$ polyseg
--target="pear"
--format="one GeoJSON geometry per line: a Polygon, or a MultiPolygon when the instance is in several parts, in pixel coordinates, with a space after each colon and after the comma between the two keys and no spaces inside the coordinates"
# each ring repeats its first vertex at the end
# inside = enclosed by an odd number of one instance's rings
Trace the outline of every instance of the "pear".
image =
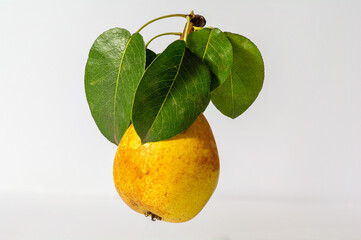
{"type": "Polygon", "coordinates": [[[125,203],[131,208],[137,212],[147,216],[151,216],[152,220],[162,220],[168,222],[184,222],[189,220],[196,216],[203,208],[213,193],[217,185],[219,176],[219,159],[215,140],[211,129],[204,115],[200,114],[193,124],[185,131],[167,140],[142,144],[140,139],[132,125],[128,128],[121,141],[117,150],[114,162],[113,171],[114,183],[118,193],[125,203]]]}

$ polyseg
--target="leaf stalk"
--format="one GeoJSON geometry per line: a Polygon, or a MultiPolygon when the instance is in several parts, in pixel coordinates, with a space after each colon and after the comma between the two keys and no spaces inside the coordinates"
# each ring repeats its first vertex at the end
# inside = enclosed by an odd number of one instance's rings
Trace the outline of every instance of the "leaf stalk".
{"type": "Polygon", "coordinates": [[[145,46],[146,49],[150,43],[155,39],[162,36],[169,35],[173,35],[180,36],[183,34],[180,32],[168,32],[160,34],[159,34],[150,39],[145,46]]]}
{"type": "Polygon", "coordinates": [[[187,23],[185,31],[184,40],[186,42],[189,32],[190,22],[191,24],[191,18],[193,15],[193,10],[190,15],[187,15],[187,23]]]}
{"type": "Polygon", "coordinates": [[[180,17],[187,18],[188,15],[186,14],[169,14],[171,15],[167,15],[159,17],[149,21],[140,28],[138,30],[136,33],[138,33],[147,26],[152,23],[159,20],[172,17],[180,17]]]}

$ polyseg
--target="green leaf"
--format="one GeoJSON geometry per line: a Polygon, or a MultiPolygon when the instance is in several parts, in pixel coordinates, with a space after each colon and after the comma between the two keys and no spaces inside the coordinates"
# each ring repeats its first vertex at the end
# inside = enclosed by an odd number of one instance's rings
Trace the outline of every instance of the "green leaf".
{"type": "Polygon", "coordinates": [[[157,54],[151,50],[150,49],[146,49],[146,64],[145,68],[147,68],[150,64],[157,56],[157,54]]]}
{"type": "Polygon", "coordinates": [[[226,32],[226,34],[232,45],[233,51],[233,63],[231,71],[228,77],[224,83],[214,91],[211,94],[211,98],[213,103],[217,108],[220,111],[225,115],[233,119],[237,117],[247,110],[250,105],[255,101],[262,87],[264,78],[264,65],[261,54],[255,44],[248,39],[240,35],[232,33],[226,32]]]}
{"type": "Polygon", "coordinates": [[[168,139],[186,130],[205,109],[210,101],[210,73],[208,67],[186,48],[184,40],[177,40],[168,46],[152,63],[146,70],[136,92],[133,108],[132,120],[136,131],[143,143],[159,141],[168,139]]]}
{"type": "Polygon", "coordinates": [[[226,35],[222,31],[217,28],[205,28],[203,29],[192,33],[188,36],[187,43],[187,47],[197,56],[202,59],[203,62],[205,62],[215,76],[212,77],[211,88],[212,91],[222,84],[227,78],[231,69],[233,58],[232,46],[226,35]]]}
{"type": "Polygon", "coordinates": [[[106,138],[113,143],[118,144],[129,125],[131,120],[131,115],[132,105],[136,89],[145,70],[145,46],[142,36],[138,33],[131,35],[127,30],[119,28],[113,28],[101,34],[95,41],[90,50],[85,71],[85,87],[87,99],[92,115],[99,129],[106,138]]]}

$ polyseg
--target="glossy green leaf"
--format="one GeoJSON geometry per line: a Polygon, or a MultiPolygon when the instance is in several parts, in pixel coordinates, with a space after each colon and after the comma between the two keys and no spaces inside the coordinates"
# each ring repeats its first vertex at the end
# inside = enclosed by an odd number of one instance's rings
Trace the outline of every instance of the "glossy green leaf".
{"type": "Polygon", "coordinates": [[[144,68],[147,68],[150,64],[157,56],[157,54],[151,50],[150,49],[146,49],[146,67],[144,68]]]}
{"type": "Polygon", "coordinates": [[[202,59],[202,61],[206,63],[214,75],[211,82],[211,90],[215,89],[223,83],[227,78],[229,74],[233,61],[233,57],[232,46],[226,35],[222,31],[217,28],[205,28],[198,31],[192,32],[189,36],[187,40],[187,47],[197,56],[202,59]]]}
{"type": "Polygon", "coordinates": [[[233,51],[233,64],[229,76],[223,84],[214,91],[212,92],[211,97],[213,104],[225,115],[231,118],[235,118],[242,114],[256,99],[262,87],[264,78],[264,65],[261,54],[256,45],[246,38],[240,35],[226,32],[226,34],[232,45],[233,51]]]}
{"type": "Polygon", "coordinates": [[[119,28],[113,28],[101,34],[95,41],[90,50],[85,71],[85,87],[87,99],[92,115],[99,129],[106,138],[113,143],[118,144],[129,125],[131,120],[131,115],[132,105],[136,89],[145,70],[145,46],[142,36],[138,33],[131,35],[127,30],[119,28]]]}
{"type": "Polygon", "coordinates": [[[159,141],[168,139],[186,130],[205,109],[210,101],[210,72],[207,66],[199,60],[199,58],[193,54],[186,48],[184,40],[177,40],[168,46],[152,63],[146,70],[136,92],[133,108],[133,113],[132,118],[135,129],[142,141],[142,143],[159,141]]]}

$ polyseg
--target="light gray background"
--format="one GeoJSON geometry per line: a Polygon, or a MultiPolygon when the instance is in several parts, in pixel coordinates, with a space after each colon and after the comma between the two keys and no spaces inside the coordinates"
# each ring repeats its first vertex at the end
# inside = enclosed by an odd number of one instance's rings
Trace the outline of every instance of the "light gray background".
{"type": "MultiPolygon", "coordinates": [[[[0,235],[12,239],[106,239],[155,239],[163,236],[165,240],[175,235],[181,239],[254,239],[360,239],[361,205],[361,23],[361,5],[360,1],[166,1],[131,0],[126,1],[8,1],[0,0],[0,235]],[[170,13],[189,13],[190,9],[205,16],[208,25],[247,36],[259,47],[265,61],[265,82],[259,97],[249,110],[235,120],[227,119],[210,104],[205,114],[212,127],[217,142],[221,164],[221,174],[217,190],[203,212],[189,223],[177,225],[162,223],[152,224],[128,209],[117,196],[112,179],[112,165],[116,147],[102,136],[91,117],[84,92],[84,69],[90,47],[99,34],[112,27],[123,27],[133,32],[150,19],[170,13]],[[134,231],[130,229],[136,225],[144,227],[134,231]]],[[[179,17],[154,23],[141,32],[146,41],[156,34],[168,31],[182,31],[185,21],[179,17]]],[[[164,37],[151,43],[150,48],[159,52],[177,37],[164,37]]]]}

